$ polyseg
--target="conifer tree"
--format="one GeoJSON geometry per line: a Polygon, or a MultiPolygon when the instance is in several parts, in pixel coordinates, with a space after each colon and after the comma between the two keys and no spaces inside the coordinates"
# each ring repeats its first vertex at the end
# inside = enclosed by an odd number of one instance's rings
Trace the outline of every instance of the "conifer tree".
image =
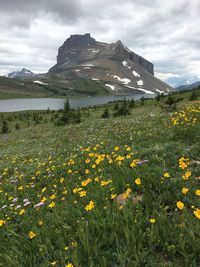
{"type": "Polygon", "coordinates": [[[8,125],[5,119],[4,119],[2,124],[2,128],[1,129],[2,133],[8,133],[9,130],[8,125]]]}

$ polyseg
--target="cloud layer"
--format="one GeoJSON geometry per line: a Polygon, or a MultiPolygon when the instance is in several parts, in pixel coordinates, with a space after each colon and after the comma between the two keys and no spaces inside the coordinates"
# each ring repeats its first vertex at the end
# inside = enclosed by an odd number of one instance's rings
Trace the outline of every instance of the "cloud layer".
{"type": "Polygon", "coordinates": [[[158,0],[109,0],[39,0],[35,1],[19,0],[0,0],[0,26],[1,30],[0,39],[0,74],[5,74],[10,71],[26,67],[36,72],[46,72],[51,66],[55,64],[58,47],[72,34],[90,32],[94,38],[100,41],[113,42],[120,39],[127,46],[132,50],[153,62],[155,66],[156,75],[160,78],[175,85],[200,79],[200,30],[198,26],[200,23],[200,0],[170,0],[166,1],[158,0]]]}

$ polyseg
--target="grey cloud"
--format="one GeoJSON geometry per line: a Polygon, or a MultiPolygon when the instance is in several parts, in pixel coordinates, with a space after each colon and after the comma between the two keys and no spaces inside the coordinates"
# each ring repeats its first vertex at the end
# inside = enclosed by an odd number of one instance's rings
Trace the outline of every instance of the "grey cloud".
{"type": "Polygon", "coordinates": [[[35,1],[23,0],[11,0],[7,1],[1,0],[0,3],[0,14],[4,19],[9,26],[26,28],[30,27],[33,20],[49,14],[55,19],[65,22],[71,23],[75,22],[80,17],[81,11],[82,6],[79,0],[70,1],[72,0],[39,0],[35,1]]]}
{"type": "Polygon", "coordinates": [[[172,0],[165,1],[161,0],[61,0],[39,0],[35,1],[21,0],[0,0],[0,14],[1,18],[0,23],[1,30],[0,41],[0,72],[13,66],[29,66],[39,71],[42,69],[46,72],[55,62],[58,47],[68,38],[70,34],[90,32],[97,40],[111,42],[121,39],[123,43],[135,52],[140,54],[153,62],[157,72],[163,74],[162,77],[173,77],[182,79],[183,75],[197,78],[200,73],[198,66],[200,67],[200,55],[199,51],[200,43],[200,31],[198,26],[200,23],[200,4],[199,0],[172,0]]]}

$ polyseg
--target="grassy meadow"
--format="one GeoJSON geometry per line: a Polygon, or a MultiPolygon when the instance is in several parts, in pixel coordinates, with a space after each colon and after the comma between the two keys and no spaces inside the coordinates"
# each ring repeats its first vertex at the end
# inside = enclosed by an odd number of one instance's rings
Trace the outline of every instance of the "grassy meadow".
{"type": "Polygon", "coordinates": [[[136,102],[129,115],[102,119],[101,115],[106,107],[112,115],[115,103],[89,109],[81,110],[81,123],[55,127],[54,121],[61,113],[51,111],[10,113],[0,114],[0,121],[6,120],[9,129],[8,133],[0,134],[0,267],[46,267],[50,266],[65,267],[148,267],[156,266],[190,267],[200,266],[200,122],[200,100],[189,101],[190,92],[174,95],[181,99],[177,104],[177,109],[169,112],[164,107],[167,96],[158,101],[154,99],[136,102]]]}

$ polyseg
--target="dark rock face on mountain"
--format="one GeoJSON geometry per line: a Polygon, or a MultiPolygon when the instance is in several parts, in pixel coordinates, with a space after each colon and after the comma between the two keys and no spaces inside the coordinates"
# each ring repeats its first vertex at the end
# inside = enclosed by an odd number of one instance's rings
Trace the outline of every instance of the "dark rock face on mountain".
{"type": "Polygon", "coordinates": [[[139,91],[145,93],[157,94],[170,92],[173,88],[158,79],[154,77],[154,65],[147,60],[128,49],[121,41],[109,44],[97,41],[88,33],[83,35],[71,35],[58,50],[57,64],[50,69],[47,76],[54,77],[61,79],[88,79],[104,83],[105,88],[114,93],[130,93],[139,91]]]}
{"type": "Polygon", "coordinates": [[[7,77],[10,78],[25,79],[33,78],[37,76],[37,74],[35,74],[29,70],[25,68],[24,68],[20,71],[15,71],[8,74],[7,77]]]}

